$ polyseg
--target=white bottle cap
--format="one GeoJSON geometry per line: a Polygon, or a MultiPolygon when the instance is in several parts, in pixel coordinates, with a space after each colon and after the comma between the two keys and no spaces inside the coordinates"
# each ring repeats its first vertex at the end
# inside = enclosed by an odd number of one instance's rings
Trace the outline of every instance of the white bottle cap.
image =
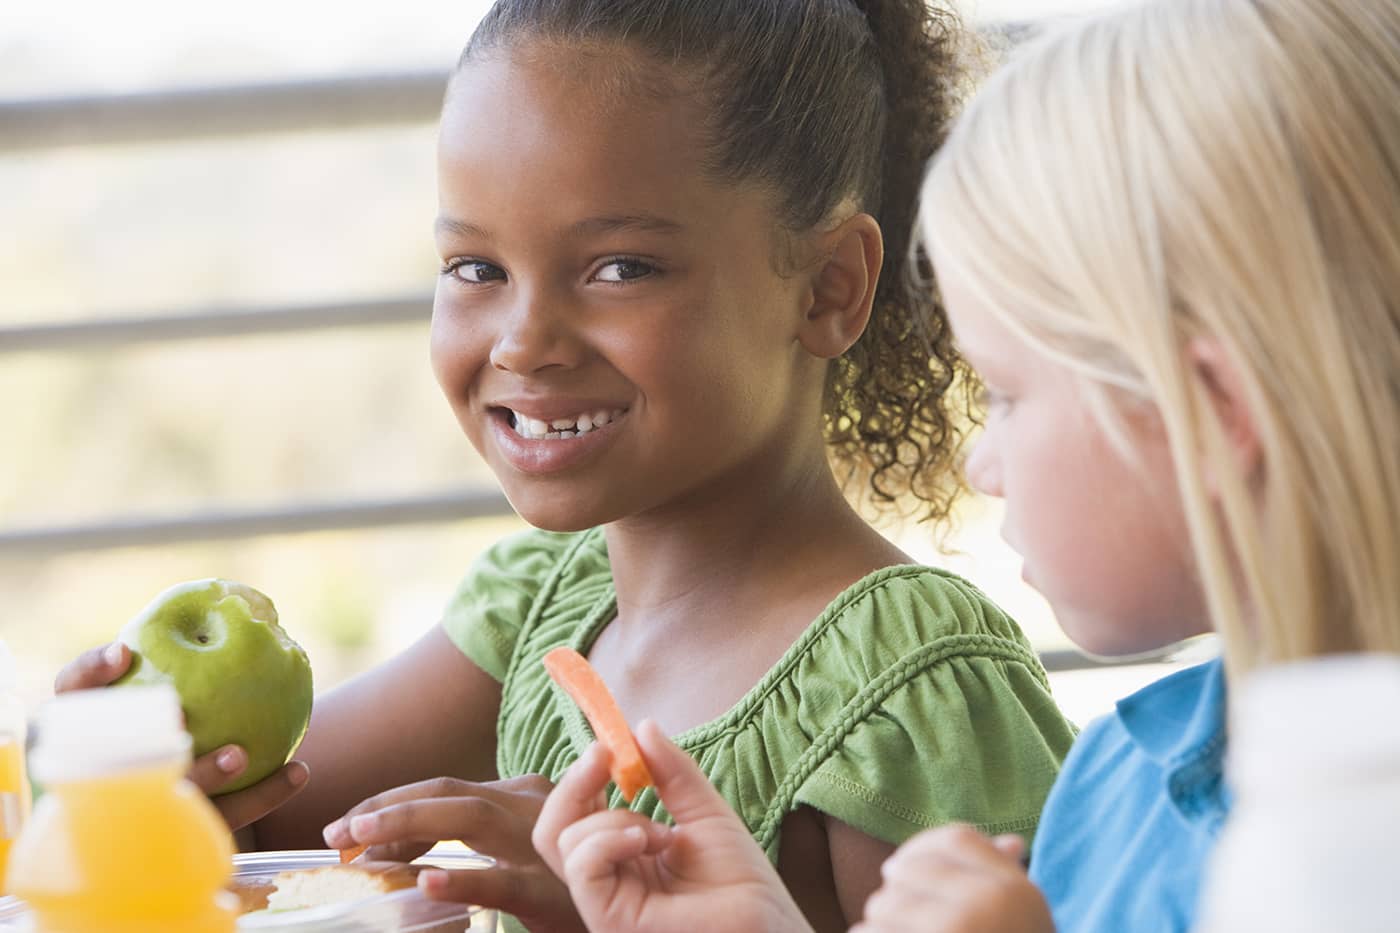
{"type": "Polygon", "coordinates": [[[33,774],[42,784],[90,778],[143,765],[189,761],[191,741],[184,729],[177,691],[166,685],[90,689],[58,695],[39,708],[37,743],[30,758],[33,774]]]}

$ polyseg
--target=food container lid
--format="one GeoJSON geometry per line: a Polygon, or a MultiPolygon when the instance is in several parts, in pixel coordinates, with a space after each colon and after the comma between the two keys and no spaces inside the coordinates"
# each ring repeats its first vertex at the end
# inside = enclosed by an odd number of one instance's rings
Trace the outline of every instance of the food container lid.
{"type": "MultiPolygon", "coordinates": [[[[255,912],[239,917],[238,932],[274,931],[278,933],[460,933],[496,933],[496,912],[465,904],[430,900],[414,887],[355,901],[293,911],[255,912]]],[[[321,849],[243,853],[234,856],[235,877],[247,880],[272,879],[281,871],[324,867],[340,863],[337,851],[321,849]]],[[[413,863],[449,869],[482,869],[494,864],[490,858],[463,850],[438,847],[413,863]]],[[[0,931],[27,931],[28,912],[23,903],[12,897],[0,898],[0,931]]]]}

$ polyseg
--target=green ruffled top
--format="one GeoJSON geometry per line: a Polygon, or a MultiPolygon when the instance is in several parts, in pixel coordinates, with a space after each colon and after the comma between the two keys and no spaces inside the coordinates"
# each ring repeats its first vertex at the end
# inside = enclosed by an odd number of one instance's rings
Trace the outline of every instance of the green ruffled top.
{"type": "MultiPolygon", "coordinates": [[[[696,760],[775,861],[784,816],[805,804],[896,845],[917,831],[953,821],[968,822],[987,832],[1032,834],[1042,805],[1076,731],[1051,698],[1045,672],[1019,627],[975,587],[951,573],[924,566],[902,565],[876,571],[849,587],[830,604],[759,683],[723,716],[673,737],[696,760]]],[[[498,773],[502,778],[537,772],[555,780],[594,738],[580,711],[548,678],[540,659],[550,648],[568,644],[586,655],[597,634],[615,617],[615,597],[604,537],[596,530],[567,534],[530,531],[503,540],[483,555],[460,586],[443,620],[444,630],[468,657],[503,684],[498,734],[498,773]]],[[[651,788],[632,801],[632,808],[662,820],[670,819],[651,788]]],[[[611,805],[626,805],[613,787],[611,805]]]]}

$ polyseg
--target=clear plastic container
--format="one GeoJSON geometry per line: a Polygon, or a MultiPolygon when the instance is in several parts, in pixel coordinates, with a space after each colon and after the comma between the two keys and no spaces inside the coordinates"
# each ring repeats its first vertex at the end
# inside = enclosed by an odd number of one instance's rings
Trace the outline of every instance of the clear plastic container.
{"type": "MultiPolygon", "coordinates": [[[[458,933],[495,933],[497,926],[496,912],[462,904],[428,899],[415,887],[356,901],[294,911],[250,913],[239,919],[238,931],[275,931],[279,933],[458,933]]],[[[272,880],[281,871],[324,867],[339,864],[339,854],[332,850],[298,850],[241,854],[235,857],[235,877],[240,880],[272,880]]],[[[435,850],[414,863],[449,869],[482,869],[492,865],[492,859],[465,851],[435,850]]]]}
{"type": "MultiPolygon", "coordinates": [[[[246,914],[238,920],[238,933],[331,933],[497,933],[497,912],[455,903],[429,900],[416,889],[406,889],[358,901],[294,911],[246,914]]],[[[317,868],[340,863],[338,853],[331,850],[299,850],[247,853],[234,855],[234,876],[240,880],[272,880],[280,871],[317,868]]],[[[437,848],[414,863],[450,869],[482,869],[493,864],[490,858],[461,850],[437,848]]],[[[22,903],[11,897],[0,899],[0,931],[19,933],[28,929],[28,913],[22,903]]]]}

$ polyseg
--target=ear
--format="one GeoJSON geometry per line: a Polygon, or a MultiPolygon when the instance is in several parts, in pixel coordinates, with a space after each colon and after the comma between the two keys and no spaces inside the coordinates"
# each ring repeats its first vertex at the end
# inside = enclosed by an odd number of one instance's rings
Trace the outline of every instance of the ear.
{"type": "Polygon", "coordinates": [[[868,323],[883,258],[883,241],[878,224],[869,214],[859,213],[844,221],[834,229],[820,235],[822,261],[807,273],[811,276],[810,302],[799,325],[798,339],[807,351],[819,358],[832,359],[840,356],[857,341],[868,323]]]}
{"type": "MultiPolygon", "coordinates": [[[[1237,365],[1220,342],[1212,337],[1193,337],[1188,342],[1186,348],[1188,362],[1207,394],[1233,453],[1236,466],[1247,482],[1256,477],[1262,467],[1262,450],[1257,427],[1237,365]]],[[[1207,474],[1205,481],[1213,494],[1219,490],[1219,478],[1207,474]]]]}

